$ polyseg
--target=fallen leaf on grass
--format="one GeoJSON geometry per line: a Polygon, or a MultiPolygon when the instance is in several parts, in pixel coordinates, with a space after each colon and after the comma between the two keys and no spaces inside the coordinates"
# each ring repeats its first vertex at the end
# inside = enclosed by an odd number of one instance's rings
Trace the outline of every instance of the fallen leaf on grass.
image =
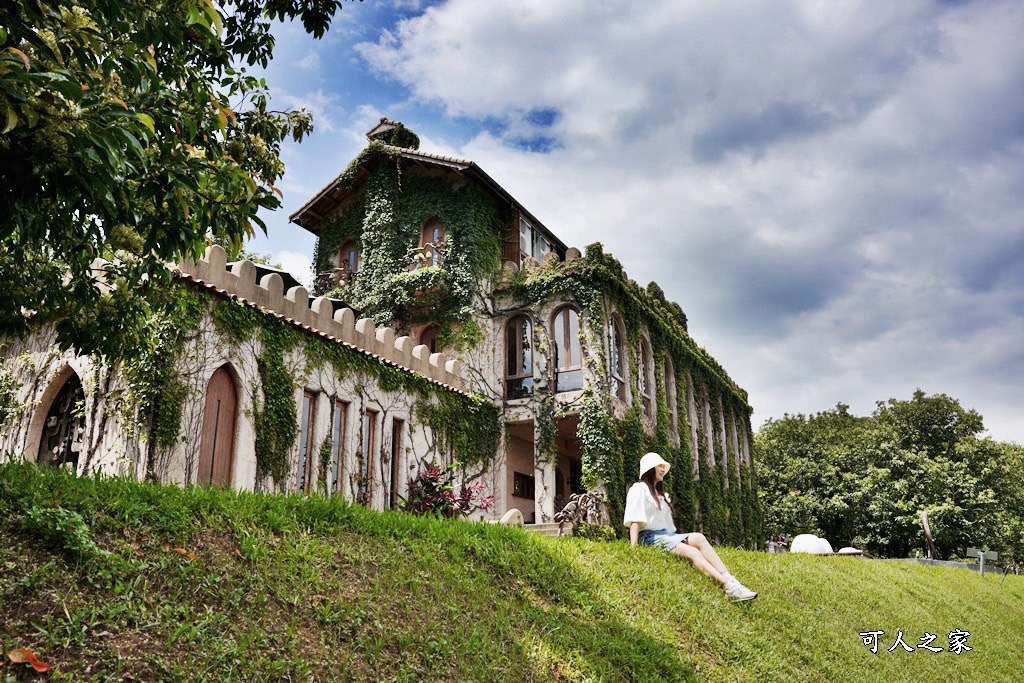
{"type": "Polygon", "coordinates": [[[195,552],[191,552],[187,551],[183,548],[178,547],[173,550],[179,554],[192,560],[197,560],[198,556],[195,552]]]}
{"type": "Polygon", "coordinates": [[[50,670],[50,665],[42,661],[30,650],[26,648],[18,648],[7,652],[8,658],[14,663],[29,663],[35,671],[42,673],[50,670]]]}

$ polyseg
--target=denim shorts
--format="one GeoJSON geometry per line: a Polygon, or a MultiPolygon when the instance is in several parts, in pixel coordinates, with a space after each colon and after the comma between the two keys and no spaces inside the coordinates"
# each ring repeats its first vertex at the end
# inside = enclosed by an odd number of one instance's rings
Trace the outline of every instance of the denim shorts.
{"type": "Polygon", "coordinates": [[[650,529],[640,530],[638,537],[638,543],[642,545],[654,545],[666,551],[671,551],[679,544],[685,542],[689,534],[668,533],[665,529],[652,530],[650,529]]]}

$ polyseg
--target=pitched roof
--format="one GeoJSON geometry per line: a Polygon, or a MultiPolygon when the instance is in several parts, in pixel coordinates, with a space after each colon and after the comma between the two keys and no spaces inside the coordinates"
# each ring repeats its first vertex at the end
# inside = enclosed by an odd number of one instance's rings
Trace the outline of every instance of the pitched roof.
{"type": "MultiPolygon", "coordinates": [[[[493,194],[519,211],[533,226],[537,228],[555,243],[560,252],[564,253],[567,246],[559,239],[538,219],[480,167],[473,161],[419,150],[385,145],[380,145],[383,150],[409,160],[427,165],[445,167],[474,177],[493,194]]],[[[351,190],[343,186],[339,176],[329,183],[289,217],[290,222],[296,223],[314,234],[319,235],[319,225],[326,216],[340,205],[352,194],[351,190]]]]}
{"type": "Polygon", "coordinates": [[[371,139],[376,135],[380,133],[385,132],[401,125],[401,122],[393,121],[384,116],[381,116],[379,121],[371,130],[366,133],[367,138],[371,139]]]}

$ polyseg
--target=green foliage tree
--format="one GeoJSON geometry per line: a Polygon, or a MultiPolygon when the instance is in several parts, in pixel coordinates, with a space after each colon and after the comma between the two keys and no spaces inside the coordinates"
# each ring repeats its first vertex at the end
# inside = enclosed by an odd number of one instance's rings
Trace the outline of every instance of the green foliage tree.
{"type": "Polygon", "coordinates": [[[852,538],[854,516],[850,512],[859,505],[860,485],[856,472],[863,471],[866,451],[871,445],[870,420],[852,415],[845,404],[839,403],[835,409],[810,416],[796,415],[768,421],[756,437],[759,488],[763,502],[764,526],[767,533],[812,533],[829,538],[852,538]]]}
{"type": "Polygon", "coordinates": [[[1024,475],[1024,447],[1010,443],[993,443],[992,447],[998,451],[995,461],[1001,471],[1000,475],[1003,485],[1001,489],[1002,501],[996,514],[995,527],[1003,553],[1019,564],[1024,562],[1024,475]]]}
{"type": "Polygon", "coordinates": [[[1022,448],[978,437],[984,431],[982,416],[945,394],[927,396],[918,389],[909,400],[880,401],[871,417],[853,417],[845,405],[807,417],[799,415],[768,421],[754,439],[766,532],[815,533],[843,545],[851,543],[883,556],[905,556],[924,544],[920,513],[927,512],[940,557],[962,556],[968,546],[975,545],[998,549],[1020,560],[1024,512],[1021,479],[1022,448]]]}
{"type": "Polygon", "coordinates": [[[300,19],[308,33],[321,38],[341,4],[340,0],[239,0],[225,5],[208,0],[25,0],[0,5],[0,277],[7,288],[0,304],[0,333],[26,333],[31,319],[55,323],[61,345],[113,357],[136,340],[145,303],[138,290],[163,285],[169,276],[164,263],[201,255],[209,237],[239,245],[257,226],[266,229],[256,212],[281,206],[274,183],[283,173],[279,147],[288,136],[298,141],[312,129],[307,111],[273,111],[266,82],[247,74],[246,66],[267,65],[274,49],[271,20],[300,19]],[[99,257],[110,261],[99,274],[93,265],[99,257]]]}
{"type": "Polygon", "coordinates": [[[964,409],[957,400],[944,394],[928,396],[918,388],[908,402],[891,398],[885,402],[876,402],[875,416],[879,424],[890,427],[901,448],[921,451],[933,458],[945,456],[950,457],[957,444],[984,431],[982,415],[973,410],[964,409]]]}

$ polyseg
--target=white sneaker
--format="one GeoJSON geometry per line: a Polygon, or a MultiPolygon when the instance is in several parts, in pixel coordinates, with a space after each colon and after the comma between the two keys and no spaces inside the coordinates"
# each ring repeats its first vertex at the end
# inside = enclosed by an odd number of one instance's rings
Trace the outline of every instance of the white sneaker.
{"type": "Polygon", "coordinates": [[[732,576],[725,586],[725,591],[727,596],[733,601],[740,602],[747,601],[755,599],[759,594],[747,588],[732,576]]]}

